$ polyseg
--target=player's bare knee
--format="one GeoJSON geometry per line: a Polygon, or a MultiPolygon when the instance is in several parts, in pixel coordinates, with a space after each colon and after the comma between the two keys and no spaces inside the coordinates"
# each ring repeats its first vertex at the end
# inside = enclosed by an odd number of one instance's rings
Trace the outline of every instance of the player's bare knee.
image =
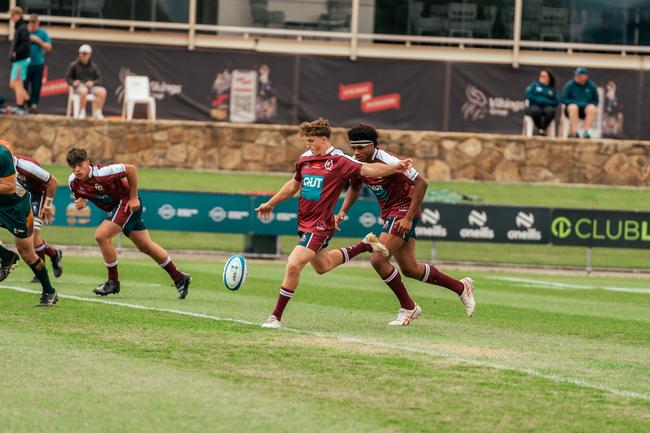
{"type": "Polygon", "coordinates": [[[384,257],[379,254],[373,254],[370,259],[371,264],[373,268],[377,270],[384,266],[388,259],[384,257]]]}
{"type": "Polygon", "coordinates": [[[297,262],[290,262],[292,261],[288,262],[285,268],[286,273],[291,275],[295,275],[300,273],[302,269],[302,265],[301,267],[297,262]]]}
{"type": "Polygon", "coordinates": [[[408,266],[410,267],[405,267],[400,269],[402,273],[405,277],[415,279],[419,279],[420,277],[421,276],[417,266],[413,267],[414,266],[408,266]]]}
{"type": "Polygon", "coordinates": [[[97,244],[101,245],[107,243],[107,242],[110,243],[111,241],[111,237],[105,234],[101,233],[95,233],[95,239],[97,243],[97,244]]]}
{"type": "Polygon", "coordinates": [[[327,267],[320,264],[315,265],[315,264],[312,263],[312,266],[316,273],[320,275],[327,273],[329,270],[327,267]]]}

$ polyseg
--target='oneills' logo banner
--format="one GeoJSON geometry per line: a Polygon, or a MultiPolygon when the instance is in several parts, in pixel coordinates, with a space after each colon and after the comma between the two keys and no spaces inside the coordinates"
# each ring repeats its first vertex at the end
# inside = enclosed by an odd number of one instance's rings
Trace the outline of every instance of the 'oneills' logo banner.
{"type": "Polygon", "coordinates": [[[551,224],[551,243],[559,245],[576,245],[631,248],[650,248],[650,213],[605,211],[554,209],[551,224]]]}

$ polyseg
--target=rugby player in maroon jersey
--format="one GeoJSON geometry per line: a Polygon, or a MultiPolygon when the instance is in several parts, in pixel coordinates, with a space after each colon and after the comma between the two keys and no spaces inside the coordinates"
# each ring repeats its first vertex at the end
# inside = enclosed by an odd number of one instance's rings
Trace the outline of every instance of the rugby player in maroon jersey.
{"type": "MultiPolygon", "coordinates": [[[[43,223],[48,224],[52,222],[54,215],[53,200],[58,185],[56,177],[46,170],[35,160],[29,157],[21,155],[15,155],[15,162],[17,174],[17,178],[24,184],[31,195],[31,201],[34,218],[33,229],[34,246],[37,254],[41,259],[45,260],[45,256],[49,256],[52,263],[54,277],[58,278],[62,275],[63,269],[61,265],[62,255],[62,251],[51,246],[43,239],[41,234],[43,223]]],[[[31,283],[38,283],[39,279],[35,276],[31,283]]]]}
{"type": "MultiPolygon", "coordinates": [[[[415,230],[421,211],[421,206],[428,184],[424,177],[412,167],[404,172],[378,178],[365,176],[352,180],[344,201],[336,220],[336,227],[345,219],[346,213],[357,199],[364,182],[374,194],[381,208],[381,217],[384,221],[383,230],[378,240],[388,248],[390,255],[372,254],[371,264],[382,279],[394,292],[400,303],[400,309],[396,318],[388,325],[407,326],[422,313],[421,307],[412,300],[401,279],[400,273],[389,261],[394,256],[402,273],[407,277],[447,288],[457,294],[464,305],[468,316],[473,316],[475,309],[475,302],[473,294],[473,280],[468,277],[457,280],[441,272],[430,264],[418,262],[415,251],[415,230]]],[[[360,124],[348,130],[348,138],[356,159],[365,163],[393,164],[400,159],[378,147],[378,133],[373,126],[360,124]]]]}
{"type": "Polygon", "coordinates": [[[75,207],[80,210],[86,207],[88,200],[107,213],[105,220],[97,227],[95,237],[101,251],[108,273],[108,280],[92,291],[101,296],[119,293],[120,289],[117,262],[117,253],[111,239],[122,231],[131,240],[140,251],[148,255],[168,273],[179,293],[179,299],[187,297],[191,276],[178,270],[165,250],[152,240],[142,218],[142,207],[138,194],[136,166],[128,164],[113,164],[104,166],[92,164],[88,159],[87,152],[83,149],[71,149],[67,155],[67,163],[73,169],[68,181],[75,198],[75,207]]]}
{"type": "Polygon", "coordinates": [[[370,233],[359,244],[331,251],[325,251],[335,227],[333,211],[342,190],[347,181],[363,176],[374,177],[387,176],[399,172],[404,172],[411,168],[411,160],[398,160],[391,164],[378,163],[364,164],[346,155],[341,151],[332,147],[330,143],[331,129],[328,121],[322,118],[311,122],[304,122],[298,129],[308,149],[297,161],[295,175],[268,201],[262,204],[256,209],[261,219],[269,220],[274,206],[292,197],[300,190],[298,218],[298,232],[301,238],[288,258],[284,277],[275,309],[261,326],[267,328],[280,328],[282,315],[287,304],[294,294],[299,282],[301,271],[309,262],[317,273],[322,274],[364,252],[373,252],[388,255],[388,250],[379,242],[374,234],[370,233]]]}

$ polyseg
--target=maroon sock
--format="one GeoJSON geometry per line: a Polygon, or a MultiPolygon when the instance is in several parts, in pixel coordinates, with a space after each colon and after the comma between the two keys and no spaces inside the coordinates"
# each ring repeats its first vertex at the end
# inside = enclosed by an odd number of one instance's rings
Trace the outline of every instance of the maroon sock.
{"type": "Polygon", "coordinates": [[[57,251],[50,245],[46,243],[44,243],[45,247],[45,254],[52,259],[56,259],[58,256],[57,251]]]}
{"type": "Polygon", "coordinates": [[[282,287],[279,294],[277,302],[272,314],[279,320],[281,320],[283,312],[287,305],[290,299],[293,297],[294,293],[293,291],[290,291],[282,287]]]}
{"type": "Polygon", "coordinates": [[[363,242],[359,242],[358,244],[338,249],[342,252],[343,259],[342,263],[346,263],[356,256],[364,252],[368,252],[372,251],[372,246],[363,242]]]}
{"type": "Polygon", "coordinates": [[[392,271],[386,277],[382,277],[383,281],[389,286],[399,300],[401,308],[411,310],[415,308],[415,304],[408,292],[402,281],[401,276],[398,270],[394,267],[392,267],[392,271]]]}
{"type": "Polygon", "coordinates": [[[108,273],[108,279],[113,281],[115,282],[119,282],[118,269],[118,264],[117,260],[111,263],[105,263],[108,273]]]}
{"type": "Polygon", "coordinates": [[[46,253],[47,245],[44,243],[37,247],[35,247],[35,251],[38,256],[44,261],[46,253]]]}
{"type": "Polygon", "coordinates": [[[451,277],[441,272],[434,267],[428,264],[424,264],[425,267],[423,276],[421,277],[421,281],[432,284],[444,287],[454,292],[459,295],[461,295],[464,289],[464,286],[462,282],[451,277]]]}
{"type": "Polygon", "coordinates": [[[167,257],[160,265],[169,275],[172,279],[173,281],[177,281],[178,279],[182,277],[182,273],[176,268],[171,258],[172,257],[167,257]]]}

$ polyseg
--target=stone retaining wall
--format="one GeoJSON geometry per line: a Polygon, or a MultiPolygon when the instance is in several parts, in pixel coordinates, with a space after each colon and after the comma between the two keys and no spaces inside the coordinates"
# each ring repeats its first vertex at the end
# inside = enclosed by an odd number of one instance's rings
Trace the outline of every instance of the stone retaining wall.
{"type": "MultiPolygon", "coordinates": [[[[66,151],[73,147],[86,147],[94,160],[132,162],[140,166],[257,171],[292,172],[296,158],[305,150],[295,127],[279,125],[242,125],[223,123],[164,121],[107,121],[77,120],[56,116],[1,116],[0,121],[0,137],[14,143],[17,150],[43,162],[64,164],[66,151]]],[[[569,140],[484,134],[383,130],[380,139],[387,149],[400,155],[414,158],[416,167],[429,179],[446,180],[486,180],[520,182],[581,183],[650,186],[650,143],[637,141],[599,140],[569,140]]],[[[343,129],[336,129],[332,139],[333,145],[350,153],[343,129]]]]}

